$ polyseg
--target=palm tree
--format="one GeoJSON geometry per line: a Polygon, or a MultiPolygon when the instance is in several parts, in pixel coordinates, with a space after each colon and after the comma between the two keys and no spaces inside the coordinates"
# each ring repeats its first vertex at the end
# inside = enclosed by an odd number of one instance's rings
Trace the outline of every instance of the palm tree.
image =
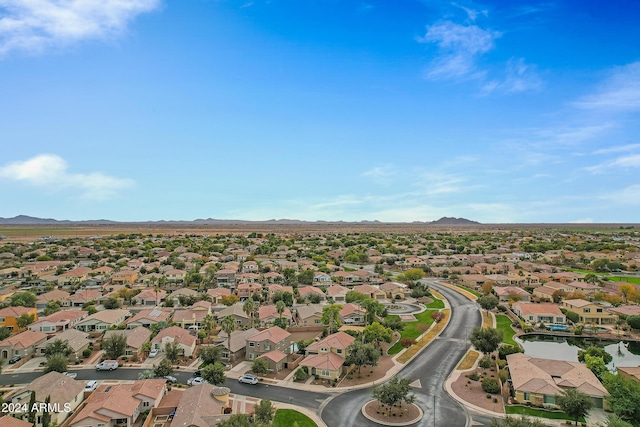
{"type": "Polygon", "coordinates": [[[230,346],[231,334],[236,328],[236,321],[234,317],[230,315],[226,315],[221,321],[221,328],[227,335],[227,341],[228,346],[227,347],[229,354],[229,359],[231,359],[231,348],[230,346]]]}
{"type": "Polygon", "coordinates": [[[207,335],[207,338],[211,337],[210,336],[211,331],[215,328],[215,320],[211,314],[207,314],[203,319],[202,326],[207,335]]]}
{"type": "Polygon", "coordinates": [[[252,326],[253,324],[253,315],[256,308],[256,304],[252,298],[248,298],[250,299],[247,299],[243,306],[243,310],[250,318],[252,326]]]}
{"type": "Polygon", "coordinates": [[[276,302],[276,310],[279,316],[280,321],[282,319],[282,315],[286,308],[286,304],[281,300],[280,300],[276,302]]]}

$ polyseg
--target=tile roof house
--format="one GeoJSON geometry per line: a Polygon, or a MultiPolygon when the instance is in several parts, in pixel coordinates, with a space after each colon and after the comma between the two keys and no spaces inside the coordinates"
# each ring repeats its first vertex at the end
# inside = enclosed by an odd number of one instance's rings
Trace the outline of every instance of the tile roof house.
{"type": "Polygon", "coordinates": [[[586,324],[603,325],[611,325],[615,324],[619,317],[615,314],[609,311],[602,306],[601,305],[580,299],[569,299],[567,300],[563,300],[561,304],[566,309],[576,313],[579,315],[579,321],[586,324]]]}
{"type": "Polygon", "coordinates": [[[107,339],[116,334],[120,334],[125,336],[127,345],[126,346],[124,355],[131,357],[140,358],[142,355],[141,349],[144,344],[149,341],[151,334],[150,330],[142,326],[138,326],[132,329],[116,330],[109,330],[105,332],[104,339],[107,339]]]}
{"type": "Polygon", "coordinates": [[[119,325],[125,322],[125,321],[131,314],[129,310],[121,309],[116,309],[112,310],[107,310],[99,311],[87,317],[76,324],[75,328],[85,332],[100,332],[109,329],[110,327],[119,325]]]}
{"type": "Polygon", "coordinates": [[[309,304],[311,305],[298,306],[295,308],[296,314],[296,321],[298,326],[321,326],[322,307],[318,304],[309,304]]]}
{"type": "MultiPolygon", "coordinates": [[[[62,409],[57,412],[50,412],[51,418],[51,422],[57,422],[59,426],[66,420],[68,416],[78,408],[83,401],[85,385],[83,381],[77,381],[68,376],[57,372],[53,371],[38,377],[23,388],[19,389],[4,398],[11,397],[13,403],[24,403],[29,404],[31,393],[35,391],[35,399],[36,403],[44,403],[48,396],[51,404],[56,404],[62,409]],[[67,404],[68,410],[63,410],[67,404]]],[[[36,419],[42,416],[42,412],[38,412],[36,419]]],[[[0,425],[4,427],[6,425],[0,422],[0,425]]]]}
{"type": "Polygon", "coordinates": [[[238,303],[225,308],[216,314],[216,317],[220,320],[227,316],[233,316],[236,320],[236,324],[240,327],[248,326],[251,322],[251,318],[244,312],[242,303],[238,303]]]}
{"type": "Polygon", "coordinates": [[[355,341],[354,337],[344,332],[339,331],[311,344],[305,348],[305,355],[318,354],[323,354],[330,352],[340,355],[344,358],[346,353],[346,348],[355,341]]]}
{"type": "Polygon", "coordinates": [[[310,296],[311,295],[316,295],[320,298],[320,302],[326,300],[326,296],[322,290],[316,287],[310,286],[303,286],[298,288],[298,293],[301,298],[306,298],[310,296]]]}
{"type": "Polygon", "coordinates": [[[146,380],[137,380],[130,384],[104,384],[98,387],[87,400],[86,406],[77,412],[75,416],[69,421],[69,427],[93,427],[122,425],[128,427],[132,427],[141,413],[158,405],[165,392],[166,379],[148,379],[146,380]]]}
{"type": "Polygon", "coordinates": [[[23,357],[32,355],[36,352],[36,348],[40,345],[45,342],[47,338],[47,334],[40,332],[35,332],[27,330],[16,335],[11,336],[0,342],[0,358],[5,359],[9,359],[15,356],[19,356],[23,357]]]}
{"type": "Polygon", "coordinates": [[[152,288],[144,289],[137,295],[131,301],[135,301],[136,305],[141,306],[156,306],[160,304],[164,300],[166,295],[166,291],[162,289],[156,290],[152,288]]]}
{"type": "Polygon", "coordinates": [[[126,320],[125,323],[130,330],[139,326],[143,326],[149,328],[153,325],[166,320],[168,322],[171,316],[172,312],[171,308],[157,307],[159,308],[148,309],[144,309],[134,315],[126,320]]]}
{"type": "Polygon", "coordinates": [[[49,301],[55,301],[59,302],[61,306],[69,303],[68,299],[71,293],[58,289],[53,290],[42,294],[37,297],[36,304],[36,310],[41,310],[45,309],[49,301]]]}
{"type": "Polygon", "coordinates": [[[267,362],[269,372],[279,372],[286,367],[287,354],[279,350],[272,350],[258,356],[258,358],[263,359],[267,362]]]}
{"type": "Polygon", "coordinates": [[[219,288],[208,289],[206,293],[210,298],[211,296],[211,301],[214,305],[219,304],[221,303],[221,299],[223,296],[227,296],[231,295],[231,291],[229,289],[222,287],[217,287],[219,288]]]}
{"type": "Polygon", "coordinates": [[[196,338],[186,330],[177,326],[172,326],[162,330],[151,340],[152,348],[154,348],[163,351],[166,345],[169,343],[177,342],[181,350],[181,355],[187,357],[193,356],[196,345],[196,338]]]}
{"type": "Polygon", "coordinates": [[[520,302],[513,304],[512,308],[515,313],[526,321],[533,324],[541,322],[547,324],[559,324],[563,325],[566,324],[566,317],[559,309],[558,305],[551,303],[531,303],[520,302]]]}
{"type": "Polygon", "coordinates": [[[88,349],[91,343],[87,333],[74,329],[68,329],[51,337],[45,342],[37,346],[37,354],[43,355],[46,346],[55,341],[59,340],[67,344],[72,351],[68,356],[69,360],[73,362],[82,358],[82,354],[84,350],[88,349]]]}
{"type": "Polygon", "coordinates": [[[343,303],[342,308],[339,314],[340,319],[343,324],[356,325],[364,325],[366,322],[366,312],[363,308],[356,304],[352,303],[343,303]]]}
{"type": "Polygon", "coordinates": [[[512,286],[507,287],[497,287],[493,288],[493,291],[498,298],[500,302],[516,301],[531,302],[531,296],[528,292],[521,288],[512,286]]]}
{"type": "Polygon", "coordinates": [[[254,360],[263,354],[273,350],[278,350],[284,353],[288,353],[290,344],[289,339],[291,335],[290,333],[279,327],[273,326],[246,339],[246,360],[254,360]]]}
{"type": "Polygon", "coordinates": [[[43,317],[28,326],[29,331],[43,332],[51,334],[72,328],[80,321],[88,316],[88,312],[76,309],[70,309],[68,310],[63,310],[53,313],[49,316],[43,317]]]}
{"type": "Polygon", "coordinates": [[[327,296],[333,298],[335,303],[342,303],[346,301],[346,294],[349,290],[348,288],[338,285],[333,285],[327,288],[327,296]]]}
{"type": "Polygon", "coordinates": [[[16,306],[17,307],[10,306],[0,309],[0,327],[6,327],[13,331],[18,330],[17,320],[20,316],[25,315],[33,315],[36,322],[38,319],[35,308],[16,306]]]}
{"type": "Polygon", "coordinates": [[[287,321],[290,325],[293,321],[292,315],[290,310],[287,306],[281,316],[277,311],[277,307],[274,305],[267,305],[265,306],[260,306],[258,309],[258,318],[260,322],[260,326],[271,326],[276,319],[280,318],[280,316],[287,321]]]}
{"type": "Polygon", "coordinates": [[[67,300],[69,302],[62,304],[66,306],[77,307],[82,307],[84,304],[92,301],[97,302],[102,296],[101,291],[93,289],[83,289],[85,290],[80,290],[75,293],[70,295],[67,300]]]}
{"type": "Polygon", "coordinates": [[[258,293],[258,294],[262,292],[262,285],[259,283],[239,283],[237,286],[237,295],[241,300],[246,299],[250,297],[254,294],[258,293]]]}
{"type": "Polygon", "coordinates": [[[366,284],[354,286],[353,290],[362,293],[375,300],[381,300],[386,298],[385,292],[374,286],[366,284]]]}
{"type": "Polygon", "coordinates": [[[392,300],[397,299],[404,299],[410,297],[412,291],[406,285],[395,282],[387,282],[379,286],[379,289],[385,293],[387,298],[392,300]]]}
{"type": "Polygon", "coordinates": [[[522,353],[507,355],[507,362],[512,381],[516,401],[520,403],[531,403],[537,406],[557,407],[555,398],[565,390],[571,388],[577,389],[591,397],[596,408],[603,408],[605,404],[605,397],[608,396],[608,392],[593,373],[584,364],[559,360],[533,358],[522,353]]]}
{"type": "Polygon", "coordinates": [[[245,359],[246,341],[248,337],[255,336],[259,331],[255,328],[251,328],[246,330],[236,330],[231,333],[230,350],[229,349],[229,344],[228,335],[223,331],[221,331],[215,341],[218,344],[223,347],[222,354],[222,359],[232,363],[236,361],[245,359]]]}
{"type": "Polygon", "coordinates": [[[224,415],[224,409],[229,407],[229,396],[230,390],[225,387],[219,387],[209,384],[201,384],[185,390],[176,408],[174,417],[170,425],[180,427],[211,427],[216,425],[222,420],[227,419],[231,415],[224,415]]]}
{"type": "Polygon", "coordinates": [[[5,427],[33,427],[33,423],[28,422],[21,419],[15,418],[9,415],[3,415],[5,416],[0,416],[0,426],[5,427]]]}
{"type": "Polygon", "coordinates": [[[211,314],[211,303],[207,301],[200,301],[195,304],[187,308],[183,309],[175,310],[173,315],[172,322],[185,329],[192,329],[199,330],[203,321],[206,316],[211,314]]]}
{"type": "Polygon", "coordinates": [[[299,366],[306,366],[309,370],[310,374],[320,378],[333,380],[339,378],[342,373],[343,369],[344,358],[337,354],[332,352],[321,354],[309,355],[301,362],[299,366]]]}

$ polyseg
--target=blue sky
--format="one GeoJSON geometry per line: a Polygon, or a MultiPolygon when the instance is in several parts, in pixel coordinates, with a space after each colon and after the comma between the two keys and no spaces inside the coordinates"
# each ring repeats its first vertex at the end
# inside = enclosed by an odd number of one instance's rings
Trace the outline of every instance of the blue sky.
{"type": "Polygon", "coordinates": [[[124,221],[211,218],[261,220],[276,218],[328,220],[432,221],[443,216],[463,217],[485,223],[520,222],[639,222],[640,198],[640,2],[564,1],[488,1],[212,0],[0,0],[0,216],[29,215],[74,220],[103,218],[124,221]]]}

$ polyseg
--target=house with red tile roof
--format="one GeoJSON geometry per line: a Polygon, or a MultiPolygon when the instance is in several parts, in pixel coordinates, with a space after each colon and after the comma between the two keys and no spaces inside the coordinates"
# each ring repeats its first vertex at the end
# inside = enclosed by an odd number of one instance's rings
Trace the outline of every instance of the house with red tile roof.
{"type": "Polygon", "coordinates": [[[170,425],[180,427],[184,426],[193,427],[207,427],[214,426],[221,421],[231,417],[224,414],[225,408],[230,407],[229,397],[230,391],[227,387],[219,387],[209,384],[201,384],[187,389],[182,392],[182,396],[175,408],[175,414],[170,425]]]}
{"type": "Polygon", "coordinates": [[[35,352],[37,347],[47,340],[47,334],[40,332],[35,332],[28,330],[9,337],[4,340],[0,341],[0,358],[7,360],[15,356],[27,357],[33,355],[35,352]]]}
{"type": "Polygon", "coordinates": [[[366,295],[366,296],[375,300],[381,300],[386,298],[386,293],[378,288],[378,287],[367,284],[360,285],[354,286],[353,290],[361,293],[366,295]]]}
{"type": "Polygon", "coordinates": [[[307,356],[300,364],[299,366],[306,366],[308,369],[310,374],[319,378],[333,380],[339,378],[343,371],[344,358],[337,354],[332,352],[328,352],[323,354],[315,354],[307,356]]]}
{"type": "Polygon", "coordinates": [[[516,301],[531,302],[531,296],[528,292],[523,289],[519,287],[511,286],[506,287],[494,287],[493,291],[498,298],[500,302],[516,301]]]}
{"type": "Polygon", "coordinates": [[[566,324],[566,317],[562,312],[557,304],[549,303],[533,303],[519,302],[513,304],[512,308],[515,313],[527,322],[533,324],[541,323],[550,324],[558,324],[562,325],[566,324]]]}
{"type": "Polygon", "coordinates": [[[156,306],[160,304],[165,299],[166,295],[166,291],[162,289],[156,290],[152,288],[142,289],[142,291],[131,299],[136,302],[134,303],[139,306],[156,306]]]}
{"type": "Polygon", "coordinates": [[[259,295],[262,291],[262,285],[259,283],[239,283],[237,286],[237,295],[241,300],[249,298],[254,294],[258,293],[259,295]]]}
{"type": "Polygon", "coordinates": [[[206,293],[211,298],[211,302],[215,305],[217,305],[221,303],[220,301],[223,296],[227,296],[231,295],[231,291],[227,288],[221,287],[216,287],[218,288],[208,289],[206,293]]]}
{"type": "Polygon", "coordinates": [[[69,427],[94,427],[118,425],[123,425],[130,427],[137,421],[141,413],[158,406],[165,392],[166,379],[148,379],[144,380],[137,380],[130,384],[102,384],[89,396],[85,407],[79,410],[69,423],[69,427]]]}
{"type": "Polygon", "coordinates": [[[5,416],[0,416],[0,426],[5,427],[33,427],[33,423],[16,418],[13,417],[9,415],[3,415],[5,416]]]}
{"type": "Polygon", "coordinates": [[[172,313],[172,308],[156,307],[158,308],[143,309],[125,321],[127,328],[132,329],[141,326],[149,328],[153,325],[163,321],[169,321],[172,313]]]}
{"type": "Polygon", "coordinates": [[[14,306],[16,307],[11,306],[0,309],[0,327],[6,327],[10,330],[14,331],[18,330],[17,320],[20,316],[25,315],[32,315],[36,321],[38,318],[35,308],[28,307],[14,306]]]}
{"type": "Polygon", "coordinates": [[[43,332],[48,334],[52,334],[72,328],[81,321],[88,316],[88,312],[83,310],[75,309],[69,309],[67,310],[62,310],[51,314],[51,315],[43,317],[36,321],[30,324],[27,328],[32,331],[37,332],[43,332]]]}
{"type": "Polygon", "coordinates": [[[300,298],[307,298],[311,295],[316,295],[320,298],[320,302],[326,300],[326,296],[322,290],[316,287],[312,286],[303,286],[298,288],[298,293],[300,298]]]}
{"type": "Polygon", "coordinates": [[[258,317],[261,327],[267,327],[272,325],[275,320],[281,317],[287,321],[287,325],[293,323],[292,313],[287,306],[281,316],[277,311],[276,305],[267,305],[265,306],[260,306],[258,309],[258,317]]]}
{"type": "Polygon", "coordinates": [[[327,293],[327,296],[333,299],[335,303],[344,303],[346,299],[346,295],[349,289],[343,286],[337,284],[330,286],[326,289],[327,293]]]}
{"type": "Polygon", "coordinates": [[[192,335],[186,330],[178,326],[171,326],[160,331],[151,341],[152,347],[160,351],[164,351],[165,346],[170,343],[177,343],[181,349],[180,354],[185,357],[189,357],[195,354],[196,342],[196,337],[192,335]]]}
{"type": "Polygon", "coordinates": [[[263,354],[264,354],[273,350],[278,350],[284,353],[288,353],[290,344],[289,339],[291,334],[285,330],[277,326],[273,326],[246,339],[246,360],[254,360],[263,354]]]}
{"type": "Polygon", "coordinates": [[[364,325],[366,322],[366,312],[363,308],[356,304],[352,303],[343,303],[341,311],[339,312],[339,316],[342,323],[346,325],[364,325]]]}
{"type": "Polygon", "coordinates": [[[150,340],[151,334],[150,330],[142,326],[139,326],[132,329],[116,330],[109,330],[105,332],[104,338],[105,340],[114,335],[124,335],[126,342],[126,346],[124,354],[126,356],[134,358],[138,358],[142,357],[142,346],[150,340]]]}

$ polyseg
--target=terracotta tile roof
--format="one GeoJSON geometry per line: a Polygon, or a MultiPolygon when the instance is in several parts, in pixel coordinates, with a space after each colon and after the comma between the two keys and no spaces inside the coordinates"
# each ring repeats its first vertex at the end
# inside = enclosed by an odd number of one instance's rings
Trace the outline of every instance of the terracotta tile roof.
{"type": "Polygon", "coordinates": [[[320,348],[327,347],[331,349],[346,349],[355,339],[354,337],[344,332],[338,332],[328,336],[321,340],[313,343],[306,347],[306,351],[318,351],[320,348]]]}
{"type": "Polygon", "coordinates": [[[551,303],[517,303],[513,306],[519,306],[520,310],[523,315],[534,314],[549,314],[561,316],[563,315],[558,306],[558,305],[551,303]]]}
{"type": "MultiPolygon", "coordinates": [[[[258,310],[258,317],[260,320],[264,320],[274,316],[279,318],[279,314],[277,313],[277,309],[275,305],[269,305],[265,306],[260,306],[258,310]]],[[[287,318],[291,318],[291,313],[288,307],[282,312],[282,317],[287,318]]]]}
{"type": "Polygon", "coordinates": [[[59,340],[63,342],[66,342],[73,351],[76,352],[86,347],[90,342],[88,338],[89,334],[75,329],[68,329],[55,335],[41,345],[46,345],[56,340],[59,340]]]}
{"type": "Polygon", "coordinates": [[[163,320],[168,320],[171,315],[171,309],[161,308],[155,308],[149,309],[142,310],[138,313],[124,322],[128,325],[135,322],[140,322],[144,320],[147,320],[151,322],[159,322],[163,320]]]}
{"type": "Polygon", "coordinates": [[[310,355],[306,356],[304,360],[300,364],[300,366],[307,366],[312,368],[321,369],[338,370],[343,364],[345,359],[334,353],[330,352],[325,354],[310,355]]]}
{"type": "Polygon", "coordinates": [[[342,304],[342,308],[343,307],[339,313],[339,316],[343,318],[354,314],[362,314],[362,315],[366,313],[366,310],[364,310],[359,306],[357,304],[349,303],[346,303],[342,304]]]}
{"type": "Polygon", "coordinates": [[[109,324],[115,324],[120,318],[128,316],[131,314],[129,310],[121,309],[116,309],[112,310],[107,310],[99,311],[91,315],[84,319],[81,323],[85,323],[93,320],[97,320],[109,324]]]}
{"type": "Polygon", "coordinates": [[[298,288],[298,292],[300,296],[306,296],[312,294],[316,294],[322,297],[322,298],[326,298],[324,293],[321,289],[311,286],[303,286],[305,287],[300,287],[298,288]]]}
{"type": "Polygon", "coordinates": [[[274,343],[278,343],[289,338],[291,334],[278,326],[274,326],[246,339],[249,341],[260,342],[268,340],[274,343]]]}
{"type": "Polygon", "coordinates": [[[47,336],[45,333],[27,330],[16,335],[10,337],[0,342],[0,347],[6,347],[8,346],[14,349],[25,349],[46,340],[47,336]]]}
{"type": "Polygon", "coordinates": [[[14,307],[10,306],[2,309],[0,309],[0,317],[18,317],[23,314],[27,314],[32,313],[36,310],[33,308],[24,307],[18,306],[14,307]]]}
{"type": "Polygon", "coordinates": [[[263,357],[268,359],[276,363],[277,363],[285,359],[286,359],[287,355],[284,353],[278,350],[272,350],[259,356],[258,358],[262,358],[263,357]]]}
{"type": "Polygon", "coordinates": [[[40,318],[38,322],[41,321],[46,321],[54,323],[62,322],[67,323],[68,321],[72,321],[88,316],[88,313],[85,311],[77,309],[70,309],[68,310],[63,310],[53,313],[48,316],[40,318]]]}
{"type": "Polygon", "coordinates": [[[196,338],[192,335],[187,330],[177,326],[171,326],[173,327],[166,328],[162,330],[153,338],[152,343],[158,343],[162,342],[162,339],[166,337],[171,337],[177,342],[186,346],[190,347],[195,344],[196,338]]]}
{"type": "Polygon", "coordinates": [[[527,392],[554,395],[560,394],[563,388],[575,388],[591,396],[600,397],[608,396],[608,392],[593,373],[584,365],[580,363],[549,359],[533,358],[521,353],[507,356],[507,361],[513,382],[514,389],[527,392]]]}
{"type": "Polygon", "coordinates": [[[7,415],[0,417],[0,426],[5,427],[33,427],[33,424],[29,422],[21,420],[18,419],[8,415],[7,415]]]}
{"type": "Polygon", "coordinates": [[[184,391],[176,410],[171,426],[174,427],[209,427],[215,425],[223,412],[224,406],[224,401],[216,399],[215,395],[221,391],[229,393],[228,389],[216,387],[210,384],[200,384],[184,391]]]}
{"type": "Polygon", "coordinates": [[[297,315],[300,319],[305,319],[313,316],[322,314],[322,306],[315,304],[309,304],[311,305],[300,306],[296,307],[297,315]]]}
{"type": "Polygon", "coordinates": [[[349,290],[348,288],[338,285],[333,285],[327,288],[327,295],[334,296],[342,294],[345,295],[349,290]]]}
{"type": "Polygon", "coordinates": [[[151,334],[150,330],[142,326],[137,327],[132,329],[116,330],[107,330],[104,335],[104,339],[107,339],[114,335],[119,334],[124,335],[126,339],[127,346],[139,350],[145,342],[149,341],[151,334]]]}

